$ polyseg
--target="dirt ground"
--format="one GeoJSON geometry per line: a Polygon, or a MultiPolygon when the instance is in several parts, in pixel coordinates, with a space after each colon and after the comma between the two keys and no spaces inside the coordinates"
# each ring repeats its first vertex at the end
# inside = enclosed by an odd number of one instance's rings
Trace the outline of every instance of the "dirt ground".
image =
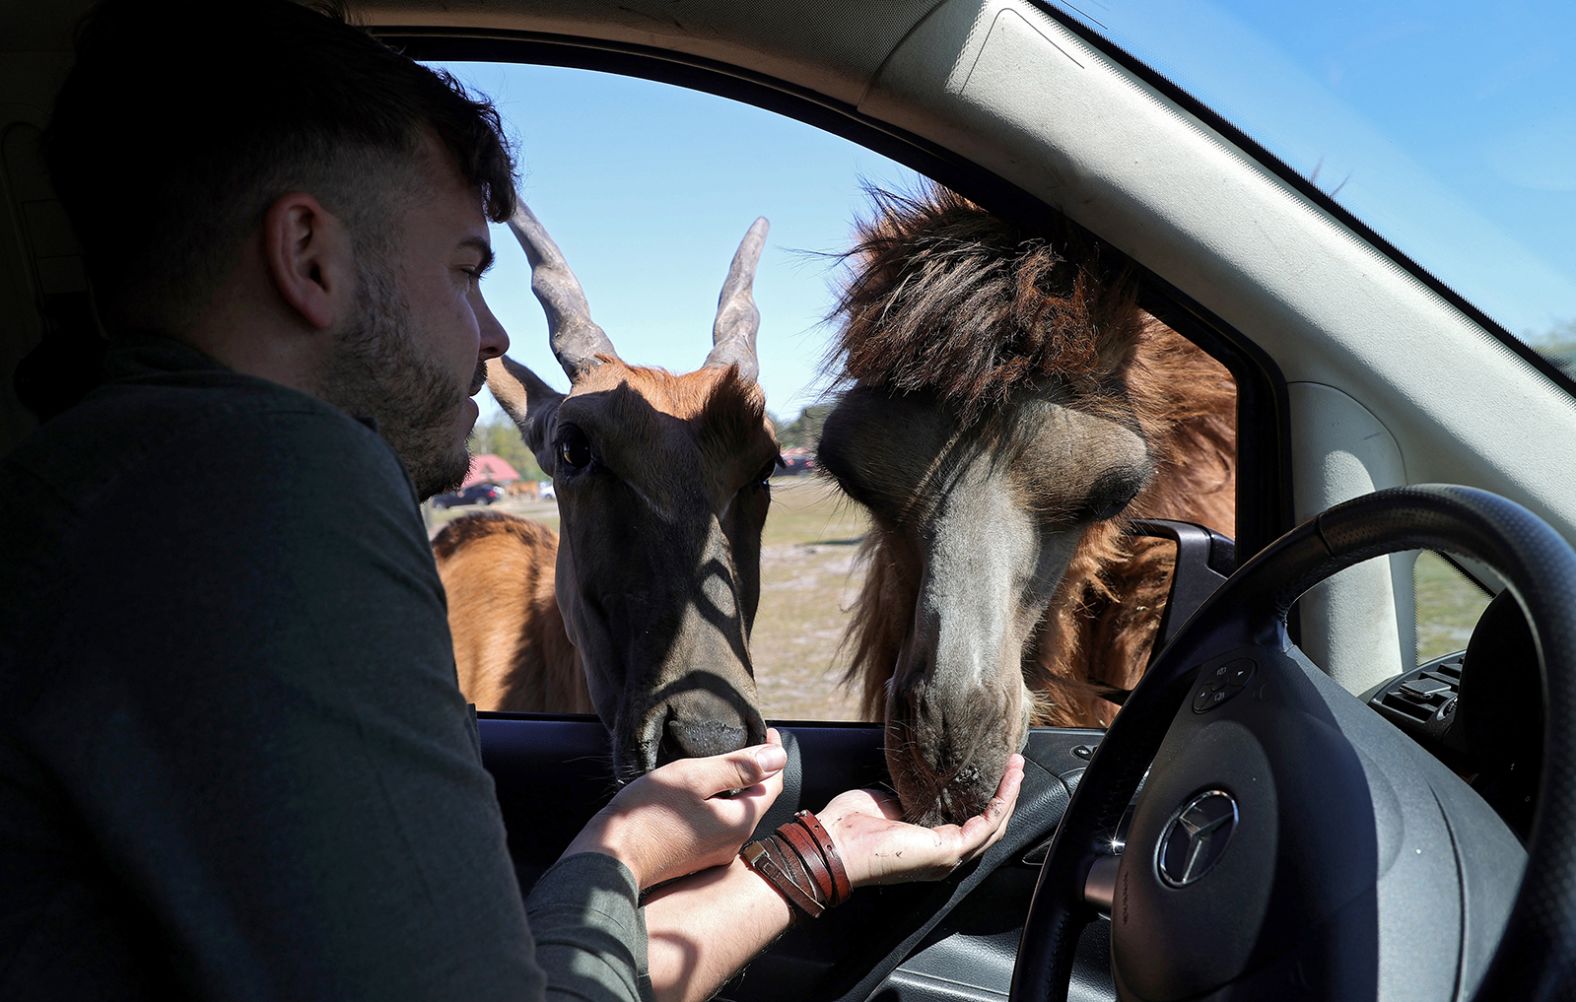
{"type": "MultiPolygon", "coordinates": [[[[868,522],[865,513],[827,484],[810,476],[778,477],[772,481],[773,500],[762,539],[762,595],[751,643],[760,702],[764,715],[773,720],[861,720],[853,693],[842,684],[837,652],[848,616],[846,611],[863,579],[856,558],[868,522]]],[[[488,508],[470,507],[430,511],[429,530],[434,533],[454,517],[483,510],[505,512],[539,521],[557,530],[558,516],[556,501],[529,502],[506,499],[488,508]]]]}
{"type": "Polygon", "coordinates": [[[852,603],[864,578],[857,554],[869,520],[864,511],[821,480],[805,476],[773,480],[773,501],[763,537],[762,564],[762,596],[751,643],[758,687],[764,714],[770,719],[861,720],[854,692],[841,684],[843,662],[837,655],[852,603]]]}

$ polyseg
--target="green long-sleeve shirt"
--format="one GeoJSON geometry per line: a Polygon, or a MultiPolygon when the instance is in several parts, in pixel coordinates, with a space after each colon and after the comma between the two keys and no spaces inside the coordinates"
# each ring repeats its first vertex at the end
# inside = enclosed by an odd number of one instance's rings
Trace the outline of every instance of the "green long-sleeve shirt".
{"type": "Polygon", "coordinates": [[[619,999],[639,997],[646,945],[632,875],[612,858],[588,853],[559,862],[521,905],[491,779],[481,765],[471,714],[457,687],[444,601],[411,484],[390,448],[372,429],[314,398],[231,371],[176,343],[152,340],[112,356],[112,379],[0,461],[0,999],[619,999]]]}

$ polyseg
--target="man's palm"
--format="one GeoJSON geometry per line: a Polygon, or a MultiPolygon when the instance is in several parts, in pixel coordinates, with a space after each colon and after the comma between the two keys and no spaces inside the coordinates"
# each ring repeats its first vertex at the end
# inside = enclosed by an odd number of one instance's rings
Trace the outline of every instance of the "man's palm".
{"type": "Polygon", "coordinates": [[[902,822],[902,808],[896,797],[882,791],[863,789],[848,791],[834,798],[818,816],[838,846],[853,886],[945,878],[964,862],[976,857],[1001,837],[1016,801],[1022,776],[1022,759],[1014,755],[993,798],[983,813],[967,820],[963,825],[949,825],[927,828],[902,822]]]}

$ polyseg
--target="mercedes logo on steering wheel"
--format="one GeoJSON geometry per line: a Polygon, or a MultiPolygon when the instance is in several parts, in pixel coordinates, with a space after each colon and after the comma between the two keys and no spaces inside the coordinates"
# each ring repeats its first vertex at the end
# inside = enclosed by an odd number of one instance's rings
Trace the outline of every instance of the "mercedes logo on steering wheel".
{"type": "Polygon", "coordinates": [[[1212,789],[1197,795],[1178,811],[1164,829],[1156,851],[1156,866],[1161,879],[1171,887],[1183,887],[1200,879],[1216,864],[1224,852],[1238,822],[1238,809],[1234,798],[1224,790],[1212,789]]]}

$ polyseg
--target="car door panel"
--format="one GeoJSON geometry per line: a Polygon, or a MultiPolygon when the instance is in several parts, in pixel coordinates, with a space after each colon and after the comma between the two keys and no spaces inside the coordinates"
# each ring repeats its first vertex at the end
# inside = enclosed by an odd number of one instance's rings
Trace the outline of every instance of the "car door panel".
{"type": "MultiPolygon", "coordinates": [[[[1021,923],[1039,870],[1023,858],[1048,838],[1101,731],[1036,727],[1024,748],[1028,764],[1021,801],[1005,837],[979,862],[948,881],[863,889],[841,908],[791,930],[751,964],[719,997],[743,1002],[846,998],[973,1000],[1005,997],[1021,923]]],[[[606,733],[593,717],[485,714],[478,721],[484,761],[493,775],[521,887],[527,890],[585,822],[612,794],[606,733]]],[[[768,829],[801,806],[817,810],[836,794],[852,787],[887,785],[880,726],[870,724],[778,723],[792,754],[783,795],[762,827],[768,829]]],[[[1098,933],[1093,934],[1078,979],[1096,987],[1109,984],[1107,952],[1098,933]]],[[[1083,997],[1111,998],[1108,988],[1083,997]]]]}

